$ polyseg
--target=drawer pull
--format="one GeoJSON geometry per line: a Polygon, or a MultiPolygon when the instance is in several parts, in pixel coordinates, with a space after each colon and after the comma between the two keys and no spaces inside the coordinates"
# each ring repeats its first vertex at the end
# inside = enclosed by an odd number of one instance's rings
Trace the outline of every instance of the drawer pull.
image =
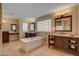
{"type": "Polygon", "coordinates": [[[76,44],[78,43],[74,40],[70,40],[69,43],[76,44]]]}
{"type": "Polygon", "coordinates": [[[76,50],[77,50],[77,47],[73,45],[69,45],[69,49],[76,50]]]}

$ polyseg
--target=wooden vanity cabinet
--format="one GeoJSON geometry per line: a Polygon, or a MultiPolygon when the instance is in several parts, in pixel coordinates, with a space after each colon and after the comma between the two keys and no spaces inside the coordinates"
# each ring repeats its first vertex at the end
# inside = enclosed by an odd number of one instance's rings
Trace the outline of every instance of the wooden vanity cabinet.
{"type": "Polygon", "coordinates": [[[19,40],[19,33],[9,33],[9,37],[10,41],[14,41],[19,40]]]}
{"type": "Polygon", "coordinates": [[[66,46],[67,44],[67,49],[70,50],[75,51],[73,52],[77,52],[78,48],[79,50],[78,43],[79,45],[78,41],[79,43],[79,38],[71,37],[67,37],[69,38],[65,40],[66,46]]]}
{"type": "Polygon", "coordinates": [[[2,31],[2,42],[4,43],[9,42],[9,32],[8,31],[4,31],[3,33],[2,31]]]}
{"type": "Polygon", "coordinates": [[[32,37],[34,37],[38,34],[35,32],[26,32],[25,34],[25,38],[32,37]]]}
{"type": "Polygon", "coordinates": [[[50,35],[54,37],[54,46],[53,44],[54,47],[63,49],[72,53],[73,54],[79,55],[79,38],[75,37],[70,37],[62,36],[58,36],[50,35]]]}

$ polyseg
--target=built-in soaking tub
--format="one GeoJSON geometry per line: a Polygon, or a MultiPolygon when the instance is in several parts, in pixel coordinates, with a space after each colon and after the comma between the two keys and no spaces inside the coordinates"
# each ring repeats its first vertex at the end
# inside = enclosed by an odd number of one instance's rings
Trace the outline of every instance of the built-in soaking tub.
{"type": "Polygon", "coordinates": [[[43,45],[45,41],[44,37],[40,36],[36,36],[36,37],[27,38],[21,39],[22,47],[22,49],[26,52],[30,51],[42,45],[42,43],[43,45]]]}

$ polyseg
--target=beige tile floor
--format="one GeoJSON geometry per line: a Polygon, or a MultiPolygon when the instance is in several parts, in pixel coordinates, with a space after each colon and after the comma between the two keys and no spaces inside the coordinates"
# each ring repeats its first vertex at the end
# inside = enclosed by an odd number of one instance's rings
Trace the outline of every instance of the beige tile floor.
{"type": "Polygon", "coordinates": [[[21,46],[21,42],[19,41],[14,41],[7,43],[3,44],[1,54],[3,56],[72,56],[72,54],[67,53],[53,48],[48,48],[47,44],[45,44],[41,46],[40,47],[33,50],[27,53],[22,50],[21,46]]]}

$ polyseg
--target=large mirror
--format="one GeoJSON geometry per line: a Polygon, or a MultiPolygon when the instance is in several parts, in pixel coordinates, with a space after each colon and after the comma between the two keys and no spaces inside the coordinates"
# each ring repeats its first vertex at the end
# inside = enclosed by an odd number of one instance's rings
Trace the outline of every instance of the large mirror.
{"type": "Polygon", "coordinates": [[[30,31],[35,31],[35,23],[30,23],[30,31]]]}
{"type": "Polygon", "coordinates": [[[58,31],[68,31],[68,32],[72,31],[72,16],[70,16],[72,15],[63,17],[57,18],[55,18],[55,30],[58,31]]]}
{"type": "Polygon", "coordinates": [[[16,32],[16,24],[11,24],[11,31],[16,32]]]}

